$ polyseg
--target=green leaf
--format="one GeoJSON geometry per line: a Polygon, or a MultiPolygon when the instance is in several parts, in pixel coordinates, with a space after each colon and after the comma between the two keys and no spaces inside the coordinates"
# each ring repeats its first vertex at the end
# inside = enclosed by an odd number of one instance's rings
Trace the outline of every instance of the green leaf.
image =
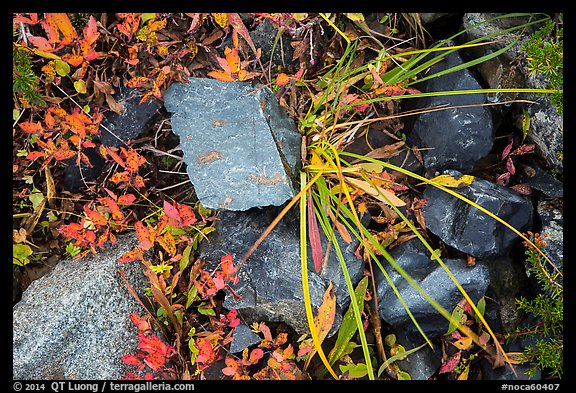
{"type": "Polygon", "coordinates": [[[530,124],[531,124],[530,120],[530,116],[527,110],[525,109],[523,110],[522,127],[522,143],[523,143],[527,135],[527,133],[530,128],[530,124]]]}
{"type": "Polygon", "coordinates": [[[90,114],[90,107],[87,103],[83,108],[83,111],[88,114],[89,112],[90,114]]]}
{"type": "Polygon", "coordinates": [[[29,197],[29,199],[32,204],[35,211],[36,211],[38,207],[42,202],[44,200],[44,196],[41,191],[37,189],[34,187],[29,197]]]}
{"type": "Polygon", "coordinates": [[[456,330],[458,326],[457,322],[460,322],[461,319],[464,312],[464,310],[458,306],[456,306],[452,314],[452,318],[449,325],[448,330],[445,334],[445,335],[449,335],[456,330]],[[455,325],[454,321],[456,321],[457,323],[455,325]]]}
{"type": "MultiPolygon", "coordinates": [[[[481,315],[484,316],[485,309],[486,305],[486,302],[485,297],[482,297],[478,302],[476,306],[481,315]]],[[[472,312],[477,323],[481,322],[480,321],[480,318],[473,309],[472,312]]]]}
{"type": "Polygon", "coordinates": [[[407,372],[403,371],[400,370],[397,374],[398,381],[399,380],[411,380],[411,376],[407,372]]]}
{"type": "Polygon", "coordinates": [[[32,250],[28,245],[24,244],[13,244],[13,263],[20,266],[24,266],[30,262],[28,257],[33,254],[32,250]]]}
{"type": "Polygon", "coordinates": [[[196,298],[197,292],[197,288],[194,286],[192,286],[188,292],[186,296],[187,296],[187,299],[185,307],[187,310],[196,298]]]}
{"type": "MultiPolygon", "coordinates": [[[[355,334],[357,330],[357,324],[355,320],[353,307],[350,305],[343,318],[339,329],[336,342],[328,357],[331,365],[341,357],[342,357],[347,349],[347,346],[349,342],[355,334]]],[[[359,310],[364,310],[364,300],[368,284],[368,278],[366,275],[357,285],[355,291],[356,302],[359,310]]]]}
{"type": "Polygon", "coordinates": [[[351,20],[355,22],[362,21],[364,21],[365,20],[363,14],[361,13],[345,13],[344,15],[351,20]]]}
{"type": "Polygon", "coordinates": [[[143,13],[141,16],[141,20],[142,24],[143,24],[148,20],[152,19],[156,17],[156,13],[143,13]]]}
{"type": "Polygon", "coordinates": [[[13,109],[13,120],[15,121],[19,118],[20,114],[20,110],[16,109],[13,109]]]}
{"type": "MultiPolygon", "coordinates": [[[[423,347],[427,345],[426,341],[424,343],[417,347],[410,349],[410,350],[399,353],[396,354],[387,359],[380,367],[378,371],[378,376],[379,376],[386,370],[388,366],[397,360],[401,360],[405,358],[409,355],[415,352],[423,347]]],[[[400,379],[400,376],[397,378],[400,379]]]]}
{"type": "Polygon", "coordinates": [[[363,363],[357,363],[359,364],[344,365],[340,365],[339,367],[341,372],[343,373],[347,372],[350,377],[353,378],[360,378],[364,377],[368,373],[366,365],[363,363]]]}
{"type": "Polygon", "coordinates": [[[67,76],[70,72],[70,68],[69,64],[65,62],[60,59],[56,59],[55,62],[55,69],[58,75],[63,76],[61,77],[67,76]]]}
{"type": "Polygon", "coordinates": [[[186,247],[182,254],[182,257],[179,263],[179,270],[182,271],[188,266],[189,262],[189,258],[192,248],[190,245],[186,247]]]}
{"type": "Polygon", "coordinates": [[[211,316],[215,316],[216,314],[213,308],[207,308],[203,307],[204,303],[200,305],[199,306],[197,309],[200,314],[211,316]]]}

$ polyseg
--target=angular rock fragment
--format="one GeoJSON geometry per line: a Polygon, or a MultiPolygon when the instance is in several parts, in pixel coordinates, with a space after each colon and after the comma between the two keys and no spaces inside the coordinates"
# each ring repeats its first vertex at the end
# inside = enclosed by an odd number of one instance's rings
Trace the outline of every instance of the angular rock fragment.
{"type": "MultiPolygon", "coordinates": [[[[506,255],[519,238],[517,234],[504,225],[473,206],[433,186],[428,186],[423,195],[428,201],[422,210],[428,230],[435,234],[446,244],[458,250],[478,258],[487,258],[506,255]]],[[[473,202],[494,214],[521,232],[526,230],[532,225],[532,204],[530,200],[512,190],[502,187],[483,179],[477,177],[470,185],[455,189],[459,193],[473,202]]],[[[462,175],[456,171],[444,171],[457,178],[462,175]]]]}
{"type": "MultiPolygon", "coordinates": [[[[423,148],[422,155],[426,169],[440,171],[447,169],[454,169],[462,171],[471,171],[474,167],[475,162],[487,155],[492,149],[495,130],[493,115],[488,107],[480,106],[486,102],[486,94],[466,94],[428,96],[406,100],[405,105],[406,110],[433,108],[446,105],[448,109],[426,112],[407,118],[405,127],[408,144],[413,147],[423,148]]],[[[465,90],[477,90],[483,88],[468,68],[429,79],[415,86],[421,91],[426,93],[465,90]]],[[[431,66],[427,76],[464,63],[457,51],[445,55],[444,59],[431,66]]]]}
{"type": "Polygon", "coordinates": [[[171,122],[174,133],[180,137],[180,145],[183,151],[188,173],[200,201],[205,207],[215,210],[247,210],[253,207],[278,206],[295,196],[293,183],[298,170],[301,138],[293,122],[279,105],[273,93],[267,88],[252,87],[249,82],[226,82],[205,78],[190,78],[188,83],[174,83],[168,89],[164,97],[166,109],[172,113],[171,122]]]}
{"type": "MultiPolygon", "coordinates": [[[[406,310],[400,301],[391,283],[395,286],[409,309],[423,329],[425,333],[433,337],[444,332],[448,326],[446,319],[383,257],[382,264],[387,276],[379,269],[375,269],[375,277],[380,315],[387,323],[414,333],[416,329],[406,310]]],[[[430,253],[418,239],[412,239],[390,250],[389,254],[400,267],[433,299],[450,312],[463,296],[443,268],[435,261],[430,258],[430,253]]],[[[482,262],[473,267],[466,266],[466,261],[457,259],[442,259],[449,269],[475,302],[486,293],[489,283],[489,271],[482,262]]]]}
{"type": "MultiPolygon", "coordinates": [[[[303,299],[298,215],[290,211],[241,267],[238,284],[231,287],[241,297],[237,299],[228,292],[224,301],[224,308],[237,308],[247,323],[263,321],[285,322],[300,334],[307,332],[308,328],[303,299]]],[[[223,255],[232,254],[237,263],[266,229],[281,210],[271,207],[264,209],[252,209],[246,212],[221,212],[214,235],[202,243],[199,250],[201,258],[205,260],[208,269],[215,267],[223,255]]],[[[310,247],[308,247],[308,274],[311,302],[315,310],[322,304],[323,296],[329,281],[333,282],[337,305],[337,315],[331,334],[338,328],[342,317],[339,311],[344,310],[350,300],[345,280],[333,247],[325,269],[318,274],[313,269],[310,247]]],[[[338,243],[342,251],[353,286],[362,278],[364,266],[363,262],[354,255],[359,243],[348,244],[339,238],[338,243]]],[[[327,250],[325,236],[322,236],[323,251],[327,250]]]]}
{"type": "Polygon", "coordinates": [[[100,139],[103,145],[115,147],[126,143],[146,131],[159,116],[162,104],[153,98],[141,104],[142,94],[136,89],[120,87],[118,91],[114,96],[115,101],[124,107],[120,114],[111,110],[105,113],[102,123],[100,139]]]}

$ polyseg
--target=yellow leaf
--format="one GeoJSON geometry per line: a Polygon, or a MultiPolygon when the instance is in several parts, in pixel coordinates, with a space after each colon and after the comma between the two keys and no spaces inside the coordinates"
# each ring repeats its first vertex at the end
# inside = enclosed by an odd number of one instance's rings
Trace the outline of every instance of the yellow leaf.
{"type": "Polygon", "coordinates": [[[443,174],[430,179],[431,182],[438,185],[451,188],[457,188],[467,186],[471,184],[474,181],[475,177],[471,175],[463,175],[459,177],[451,176],[453,175],[443,174]]]}
{"type": "Polygon", "coordinates": [[[79,80],[74,82],[74,87],[77,92],[83,94],[87,93],[86,85],[84,80],[79,80]]]}
{"type": "Polygon", "coordinates": [[[308,13],[292,13],[292,16],[296,19],[300,21],[307,18],[308,17],[308,13]]]}
{"type": "Polygon", "coordinates": [[[453,345],[462,350],[468,350],[472,345],[473,341],[471,337],[462,337],[462,338],[453,343],[453,345]]]}
{"type": "Polygon", "coordinates": [[[220,27],[225,28],[228,24],[228,17],[227,13],[211,13],[215,21],[220,27]]]}
{"type": "Polygon", "coordinates": [[[467,365],[462,373],[459,375],[457,379],[460,380],[466,380],[468,379],[469,369],[469,365],[467,365]]]}
{"type": "Polygon", "coordinates": [[[343,14],[351,20],[356,22],[359,21],[364,21],[364,17],[362,13],[345,13],[343,14]]]}
{"type": "Polygon", "coordinates": [[[369,183],[365,181],[352,178],[348,177],[345,177],[346,181],[354,186],[358,188],[382,202],[387,204],[391,204],[398,207],[407,205],[406,203],[395,195],[390,191],[377,186],[375,187],[369,183]]]}
{"type": "Polygon", "coordinates": [[[176,255],[176,250],[175,241],[173,237],[170,233],[171,232],[167,232],[161,237],[157,237],[156,240],[165,250],[173,256],[176,255]]]}
{"type": "Polygon", "coordinates": [[[232,75],[226,73],[226,72],[218,70],[214,70],[216,71],[209,71],[208,75],[220,81],[225,82],[232,82],[236,80],[231,76],[232,75]]]}
{"type": "MultiPolygon", "coordinates": [[[[323,296],[323,302],[318,309],[318,312],[314,320],[315,325],[318,331],[318,337],[321,344],[329,332],[334,322],[336,307],[336,298],[334,294],[333,285],[331,280],[323,296]]],[[[306,368],[316,351],[315,349],[312,349],[307,359],[304,367],[306,368]]]]}
{"type": "Polygon", "coordinates": [[[315,151],[311,151],[311,165],[318,166],[324,166],[324,163],[317,153],[315,151]]]}

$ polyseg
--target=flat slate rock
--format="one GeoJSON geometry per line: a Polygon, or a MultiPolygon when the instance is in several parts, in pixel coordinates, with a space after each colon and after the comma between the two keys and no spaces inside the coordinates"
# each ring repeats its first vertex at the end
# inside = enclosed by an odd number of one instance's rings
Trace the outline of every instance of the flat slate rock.
{"type": "Polygon", "coordinates": [[[171,122],[174,133],[179,136],[188,173],[199,199],[204,206],[213,210],[225,210],[244,211],[253,207],[280,206],[295,195],[293,182],[298,171],[301,139],[294,123],[280,106],[269,88],[253,87],[247,82],[224,82],[207,78],[190,78],[188,83],[175,82],[168,88],[164,98],[165,107],[172,114],[171,122]]]}

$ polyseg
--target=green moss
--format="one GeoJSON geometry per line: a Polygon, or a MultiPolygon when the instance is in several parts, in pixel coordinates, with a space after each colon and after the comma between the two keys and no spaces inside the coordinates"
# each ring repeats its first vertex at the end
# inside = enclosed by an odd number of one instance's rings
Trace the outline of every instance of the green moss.
{"type": "Polygon", "coordinates": [[[38,106],[42,107],[46,105],[38,89],[38,78],[32,69],[32,66],[29,52],[25,49],[13,47],[13,91],[19,99],[23,102],[33,106],[38,106]]]}

